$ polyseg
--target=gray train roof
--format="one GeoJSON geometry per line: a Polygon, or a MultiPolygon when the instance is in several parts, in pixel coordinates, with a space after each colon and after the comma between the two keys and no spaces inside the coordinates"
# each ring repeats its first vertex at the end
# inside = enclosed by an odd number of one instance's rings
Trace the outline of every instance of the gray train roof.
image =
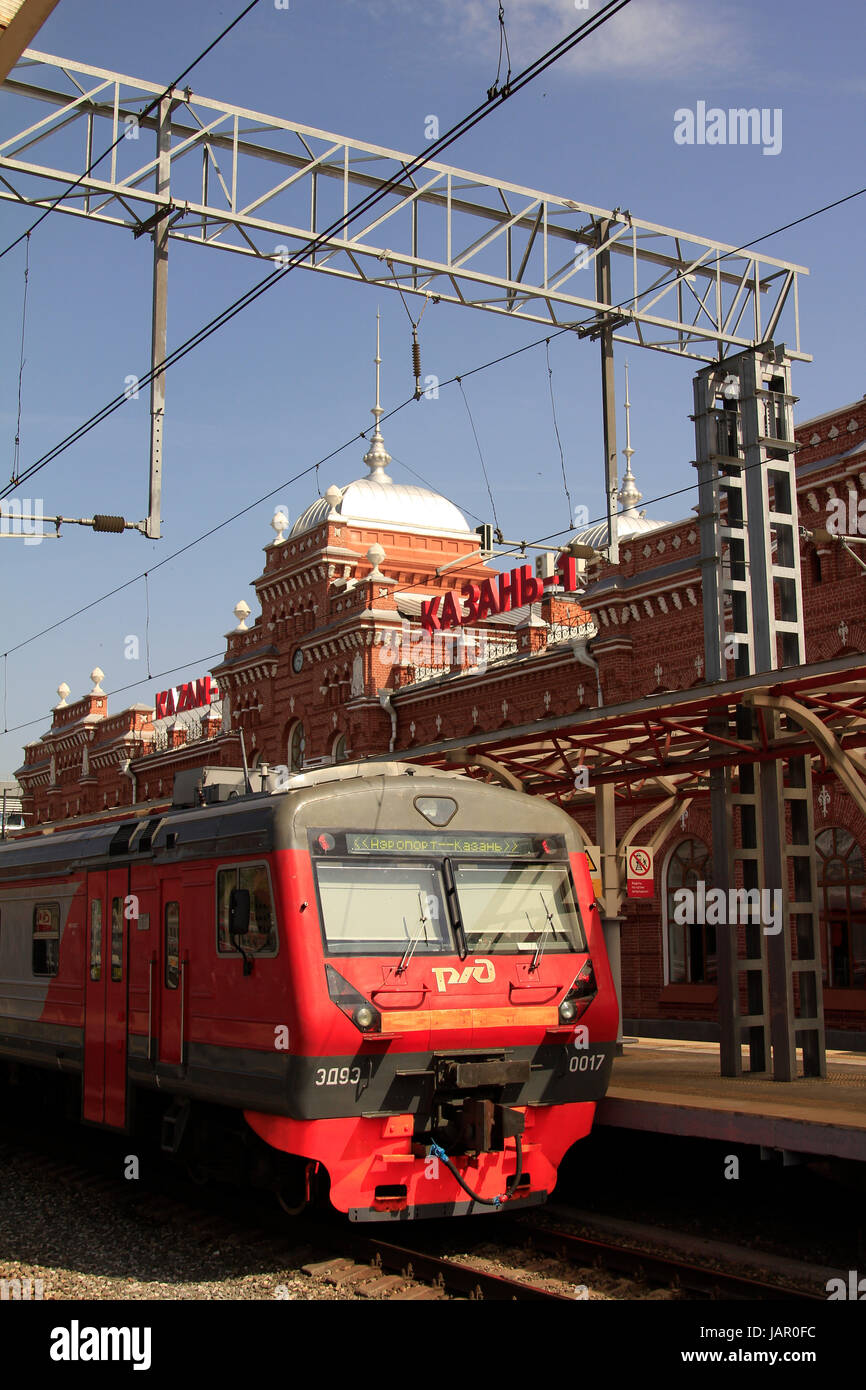
{"type": "MultiPolygon", "coordinates": [[[[85,867],[107,867],[154,858],[162,863],[246,853],[262,853],[304,842],[309,825],[338,826],[347,821],[371,829],[405,829],[407,805],[401,794],[411,788],[414,797],[430,793],[432,783],[445,796],[447,783],[458,801],[458,810],[449,824],[450,829],[482,831],[524,828],[531,807],[532,829],[541,834],[564,834],[570,839],[578,833],[569,815],[545,799],[478,781],[461,774],[401,762],[344,764],[290,776],[281,791],[255,793],[205,807],[169,809],[160,814],[20,838],[0,844],[0,882],[32,876],[57,876],[85,867]],[[346,793],[352,794],[352,815],[346,816],[346,793]]],[[[417,811],[419,827],[427,824],[417,811]]]]}

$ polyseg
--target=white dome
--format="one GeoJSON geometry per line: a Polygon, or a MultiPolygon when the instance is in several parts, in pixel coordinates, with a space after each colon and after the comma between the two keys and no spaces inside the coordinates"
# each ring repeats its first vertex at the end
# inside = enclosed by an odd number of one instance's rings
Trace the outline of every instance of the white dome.
{"type": "MultiPolygon", "coordinates": [[[[669,522],[652,520],[641,514],[617,513],[617,538],[619,543],[645,533],[654,531],[667,526],[669,522]]],[[[606,547],[609,543],[608,532],[608,522],[604,520],[577,534],[575,539],[584,544],[590,545],[597,549],[606,547]]]]}
{"type": "Polygon", "coordinates": [[[413,485],[377,481],[372,478],[361,478],[340,489],[341,499],[333,509],[327,498],[319,498],[304,511],[292,527],[291,535],[296,536],[322,523],[336,514],[343,520],[369,524],[376,523],[396,524],[421,533],[444,532],[466,535],[471,533],[471,528],[458,508],[446,498],[428,489],[413,485]]]}

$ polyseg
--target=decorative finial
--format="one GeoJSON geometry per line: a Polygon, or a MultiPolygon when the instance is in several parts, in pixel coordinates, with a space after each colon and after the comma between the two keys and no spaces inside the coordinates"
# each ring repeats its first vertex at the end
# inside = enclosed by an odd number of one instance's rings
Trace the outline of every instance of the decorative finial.
{"type": "Polygon", "coordinates": [[[284,543],[285,539],[284,532],[288,529],[289,523],[289,518],[284,509],[277,508],[274,513],[271,523],[272,529],[277,533],[275,544],[284,543]]]}
{"type": "Polygon", "coordinates": [[[235,631],[239,632],[247,630],[246,619],[250,614],[251,610],[245,600],[241,599],[235,606],[233,611],[238,620],[238,625],[235,631]]]}
{"type": "Polygon", "coordinates": [[[380,580],[384,578],[379,567],[385,558],[386,553],[383,547],[379,543],[374,543],[368,549],[366,553],[366,558],[373,568],[367,578],[369,580],[380,580]]]}
{"type": "Polygon", "coordinates": [[[57,692],[60,697],[59,703],[55,708],[61,708],[67,706],[67,698],[70,693],[70,687],[66,682],[62,682],[57,688],[57,692]]]}
{"type": "Polygon", "coordinates": [[[329,504],[331,511],[335,511],[342,499],[342,490],[336,485],[330,485],[325,494],[325,500],[329,504]]]}
{"type": "Polygon", "coordinates": [[[384,484],[392,484],[393,480],[386,472],[387,466],[391,461],[391,457],[385,448],[383,438],[379,428],[380,417],[385,413],[380,402],[380,368],[381,364],[380,345],[380,314],[377,310],[377,348],[375,360],[376,368],[376,402],[371,412],[374,416],[375,425],[370,448],[363,458],[370,472],[371,479],[384,484]]]}
{"type": "Polygon", "coordinates": [[[626,422],[626,444],[622,452],[626,461],[626,465],[621,487],[617,498],[624,513],[632,512],[642,499],[642,493],[637,489],[635,477],[631,469],[631,459],[636,451],[631,447],[630,428],[630,406],[628,375],[628,363],[625,362],[625,400],[626,422]]]}
{"type": "Polygon", "coordinates": [[[105,695],[101,687],[101,682],[104,678],[105,673],[97,666],[90,674],[90,678],[94,683],[91,695],[105,695]]]}

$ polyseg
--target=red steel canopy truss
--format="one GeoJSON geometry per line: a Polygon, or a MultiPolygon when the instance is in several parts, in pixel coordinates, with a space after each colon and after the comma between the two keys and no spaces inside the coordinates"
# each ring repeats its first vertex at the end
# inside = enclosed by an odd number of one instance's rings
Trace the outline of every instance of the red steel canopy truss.
{"type": "Polygon", "coordinates": [[[618,795],[632,801],[658,799],[659,793],[693,796],[706,790],[711,769],[806,754],[818,760],[813,770],[819,775],[829,770],[826,757],[807,732],[792,722],[779,737],[771,738],[765,711],[757,707],[755,740],[738,737],[735,719],[736,709],[747,707],[753,694],[785,696],[812,712],[833,732],[844,753],[866,746],[866,661],[860,652],[828,662],[756,675],[677,692],[661,692],[627,704],[582,710],[563,716],[400,751],[401,758],[440,767],[469,762],[477,755],[491,760],[522,783],[527,791],[544,795],[564,804],[583,801],[590,793],[575,788],[577,768],[586,767],[590,787],[613,781],[618,795]]]}

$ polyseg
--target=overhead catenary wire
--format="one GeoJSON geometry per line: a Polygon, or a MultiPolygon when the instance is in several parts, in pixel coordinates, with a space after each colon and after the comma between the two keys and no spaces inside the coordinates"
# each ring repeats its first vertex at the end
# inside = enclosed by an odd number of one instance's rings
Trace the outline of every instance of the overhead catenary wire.
{"type": "Polygon", "coordinates": [[[14,484],[17,480],[20,451],[20,440],[22,405],[23,377],[25,362],[25,349],[28,287],[30,263],[30,231],[26,235],[25,258],[23,285],[22,318],[19,362],[17,404],[16,430],[13,448],[13,460],[11,474],[11,480],[14,484]]]}
{"type": "MultiPolygon", "coordinates": [[[[145,573],[137,575],[69,615],[12,647],[0,655],[4,663],[4,688],[3,697],[4,735],[44,723],[44,719],[39,718],[10,726],[6,724],[6,697],[8,681],[8,656],[53,631],[142,579],[145,573]]],[[[359,439],[366,438],[361,432],[314,464],[232,516],[183,546],[151,568],[156,568],[169,563],[180,555],[211,536],[239,517],[277,494],[359,439]]],[[[570,526],[533,539],[510,544],[498,552],[499,559],[509,554],[519,557],[524,556],[527,548],[544,547],[550,542],[573,534],[574,527],[570,526]]],[[[179,671],[201,666],[206,661],[224,660],[226,653],[222,651],[155,674],[148,678],[144,677],[106,694],[110,695],[122,693],[179,671]]],[[[647,506],[697,491],[699,483],[695,482],[647,499],[647,506]]],[[[477,556],[473,554],[451,567],[450,572],[453,576],[466,568],[474,568],[477,564],[477,556]]],[[[429,580],[402,585],[401,592],[424,590],[429,580]]],[[[386,420],[411,403],[415,397],[410,397],[382,418],[386,420]]],[[[587,520],[586,526],[590,527],[607,519],[607,512],[587,520]]],[[[742,472],[765,465],[759,462],[741,467],[742,472]]],[[[541,344],[546,339],[540,339],[537,343],[526,345],[521,351],[541,344]]],[[[456,377],[442,385],[449,385],[458,381],[456,377]]],[[[482,365],[474,371],[484,370],[482,365]]]]}
{"type": "MultiPolygon", "coordinates": [[[[763,242],[782,232],[828,212],[866,193],[866,186],[830,202],[718,256],[711,264],[717,266],[723,261],[763,242]]],[[[18,479],[23,481],[69,447],[127,399],[126,393],[112,401],[101,411],[39,460],[18,479]]],[[[582,320],[570,322],[552,333],[479,366],[462,372],[464,378],[497,364],[565,333],[590,326],[598,320],[595,315],[582,320]]],[[[686,272],[679,272],[610,307],[609,313],[614,314],[634,304],[648,294],[657,292],[678,282],[686,272]]],[[[139,384],[146,384],[154,373],[148,372],[139,384]]],[[[261,282],[264,288],[274,280],[272,276],[261,282]]],[[[0,500],[8,494],[11,488],[0,491],[0,500]]],[[[156,371],[161,371],[168,362],[157,365],[156,371]]]]}
{"type": "Polygon", "coordinates": [[[567,502],[569,522],[573,521],[574,513],[567,480],[563,448],[558,425],[553,385],[553,373],[550,361],[550,339],[545,339],[546,360],[553,424],[560,456],[563,485],[567,502]]]}
{"type": "MultiPolygon", "coordinates": [[[[151,567],[151,571],[170,562],[284,489],[320,467],[359,440],[366,439],[366,432],[359,431],[313,464],[178,549],[151,567]]],[[[142,571],[68,615],[11,647],[2,654],[4,658],[64,625],[137,582],[144,576],[142,571]]],[[[462,380],[490,369],[534,349],[567,332],[573,331],[575,324],[570,324],[471,368],[463,370],[459,375],[462,380]]],[[[797,224],[822,214],[866,192],[865,187],[796,219],[797,224]]],[[[698,486],[696,482],[644,500],[647,506],[696,491],[698,486]]],[[[381,417],[383,422],[387,422],[416,400],[413,394],[381,417]]],[[[571,527],[525,543],[530,546],[557,539],[575,529],[571,527]]],[[[751,240],[747,246],[753,246],[796,224],[790,223],[751,240]]],[[[458,382],[456,375],[439,383],[440,390],[458,382]]],[[[585,523],[589,526],[608,519],[605,513],[585,523]]],[[[745,245],[725,255],[736,254],[737,250],[746,249],[745,245]]],[[[519,553],[520,547],[514,546],[513,553],[519,553]]]]}
{"type": "MultiPolygon", "coordinates": [[[[181,665],[154,673],[148,678],[144,678],[104,692],[107,697],[115,696],[135,689],[151,680],[158,680],[192,668],[199,668],[205,663],[224,659],[225,651],[208,654],[193,661],[185,662],[181,665]]],[[[4,733],[9,734],[44,723],[44,716],[11,726],[6,726],[4,716],[4,733]]],[[[4,715],[5,717],[5,683],[4,685],[4,715]]]]}
{"type": "MultiPolygon", "coordinates": [[[[137,376],[139,387],[149,384],[152,379],[183,358],[299,266],[307,262],[336,232],[343,232],[359,217],[389,195],[397,186],[398,175],[373,190],[321,232],[307,241],[290,259],[245,292],[159,362],[137,376]]],[[[599,12],[588,19],[545,52],[515,78],[502,98],[515,94],[627,6],[632,0],[609,0],[599,12]]],[[[493,108],[488,98],[400,169],[401,182],[412,175],[483,120],[493,108]]],[[[124,391],[107,403],[21,474],[19,483],[27,480],[127,402],[128,396],[124,391]]],[[[0,490],[0,499],[8,495],[11,487],[0,490]]]]}
{"type": "Polygon", "coordinates": [[[435,296],[431,294],[427,294],[417,319],[413,317],[398,277],[395,270],[392,257],[385,257],[386,261],[406,312],[412,329],[412,366],[415,383],[415,398],[419,400],[422,394],[421,383],[421,369],[420,346],[418,339],[418,331],[426,309],[435,296]]]}
{"type": "Polygon", "coordinates": [[[465,391],[461,377],[457,376],[455,380],[459,387],[465,405],[480,461],[483,475],[491,505],[492,513],[498,536],[502,535],[498,520],[495,503],[483,454],[469,403],[465,391]]]}
{"type": "MultiPolygon", "coordinates": [[[[259,0],[251,0],[246,6],[195,59],[193,59],[173,81],[138,114],[139,122],[159,106],[160,102],[170,95],[199,63],[234,29],[259,2],[259,0]]],[[[26,231],[9,243],[0,253],[0,260],[46,220],[59,204],[116,148],[125,136],[125,131],[100,155],[91,161],[79,177],[65,188],[41,214],[26,231]]]]}
{"type": "MultiPolygon", "coordinates": [[[[438,490],[435,484],[403,460],[392,454],[392,462],[397,464],[415,477],[426,487],[434,491],[438,490]]],[[[483,523],[483,518],[477,514],[470,508],[461,502],[455,502],[461,511],[467,514],[474,520],[480,523],[483,523]]],[[[453,497],[448,500],[455,501],[453,497]]]]}
{"type": "MultiPolygon", "coordinates": [[[[193,540],[158,562],[152,569],[167,564],[287,487],[312,472],[360,439],[366,439],[365,431],[360,431],[316,462],[193,540]]],[[[2,655],[4,663],[4,677],[7,670],[8,656],[71,621],[139,581],[144,575],[137,574],[68,615],[11,647],[2,655]]],[[[797,219],[772,230],[717,258],[721,260],[768,239],[782,231],[821,215],[865,193],[864,187],[811,211],[797,219]]],[[[558,330],[461,372],[460,377],[464,379],[510,360],[574,329],[576,325],[568,324],[558,330]]],[[[527,546],[542,545],[573,532],[574,526],[510,547],[501,554],[521,554],[527,546]]],[[[647,506],[696,491],[699,484],[692,483],[645,500],[647,506]]],[[[413,395],[385,414],[383,420],[388,421],[416,399],[413,395]]],[[[4,678],[4,732],[13,732],[6,725],[6,682],[4,678]]],[[[459,377],[455,376],[439,383],[440,389],[456,383],[459,377]]],[[[585,525],[590,526],[606,519],[606,513],[588,521],[585,525]]],[[[28,727],[41,721],[35,720],[14,728],[28,727]]],[[[417,584],[408,586],[409,589],[422,587],[417,584]]],[[[680,277],[674,276],[669,283],[680,277]]],[[[146,684],[144,680],[135,684],[146,684]]]]}
{"type": "Polygon", "coordinates": [[[146,570],[143,576],[145,588],[145,639],[146,659],[147,679],[151,679],[150,644],[150,600],[148,578],[148,573],[146,570]]]}

